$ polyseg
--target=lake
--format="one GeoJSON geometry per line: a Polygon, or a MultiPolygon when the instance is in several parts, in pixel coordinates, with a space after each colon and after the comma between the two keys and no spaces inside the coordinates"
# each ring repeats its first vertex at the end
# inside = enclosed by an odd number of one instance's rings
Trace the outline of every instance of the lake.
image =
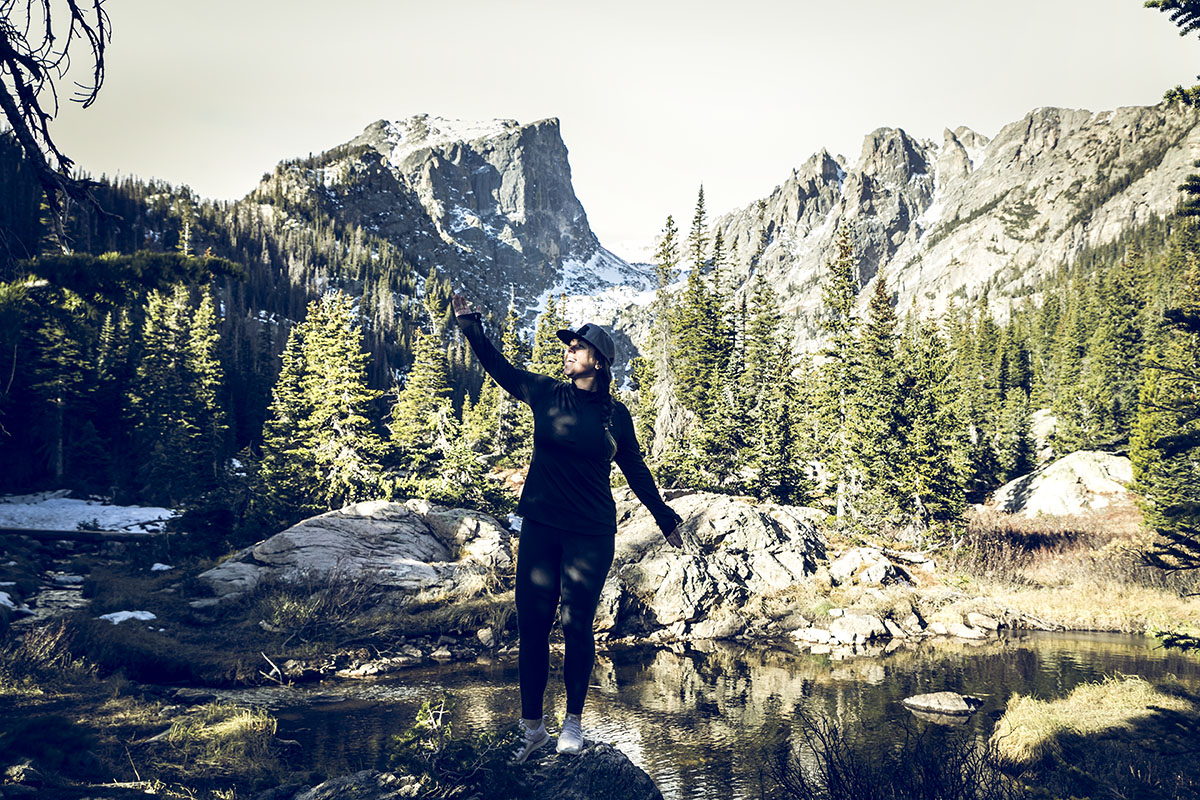
{"type": "MultiPolygon", "coordinates": [[[[986,705],[964,724],[986,735],[1014,692],[1046,699],[1064,696],[1076,685],[1116,674],[1139,675],[1152,680],[1174,674],[1185,684],[1200,688],[1200,658],[1163,648],[1147,637],[1109,634],[1014,632],[982,642],[930,639],[886,654],[841,659],[791,648],[704,641],[689,646],[613,648],[599,654],[584,718],[585,735],[613,743],[653,777],[666,798],[759,798],[762,745],[777,739],[801,713],[833,718],[884,746],[931,723],[916,720],[899,703],[909,695],[944,690],[980,696],[986,705]]],[[[227,699],[269,705],[279,720],[278,737],[301,743],[291,762],[330,777],[366,768],[386,768],[389,738],[411,724],[421,703],[447,689],[455,700],[453,723],[461,733],[499,729],[516,721],[519,705],[515,657],[481,662],[415,669],[375,681],[326,683],[318,686],[230,693],[227,699]]],[[[564,700],[557,657],[547,698],[547,712],[560,717],[564,700]]]]}

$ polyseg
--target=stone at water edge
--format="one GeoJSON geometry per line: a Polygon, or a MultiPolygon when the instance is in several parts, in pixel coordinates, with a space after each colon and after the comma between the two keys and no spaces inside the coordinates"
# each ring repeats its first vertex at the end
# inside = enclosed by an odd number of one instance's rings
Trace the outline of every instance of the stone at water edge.
{"type": "Polygon", "coordinates": [[[887,629],[882,620],[873,615],[850,613],[836,619],[829,625],[829,632],[834,641],[846,644],[862,643],[872,639],[887,636],[887,629]]]}
{"type": "Polygon", "coordinates": [[[576,756],[545,755],[534,762],[529,770],[530,791],[527,796],[532,800],[662,800],[662,794],[648,774],[632,763],[626,755],[608,743],[585,740],[584,749],[576,756]]]}
{"type": "MultiPolygon", "coordinates": [[[[612,745],[586,740],[583,751],[577,756],[556,755],[550,748],[544,748],[520,769],[526,782],[524,797],[530,800],[662,800],[662,795],[649,776],[612,745]]],[[[332,779],[306,790],[281,794],[274,789],[257,795],[262,800],[398,800],[419,795],[420,782],[412,776],[369,770],[364,771],[332,779]]]]}
{"type": "Polygon", "coordinates": [[[354,581],[366,577],[376,588],[415,592],[429,587],[451,585],[462,576],[485,574],[511,565],[510,534],[493,518],[479,512],[441,507],[413,499],[406,503],[367,501],[306,519],[284,531],[243,550],[198,577],[220,598],[231,598],[251,590],[265,578],[321,582],[329,580],[354,581]]]}

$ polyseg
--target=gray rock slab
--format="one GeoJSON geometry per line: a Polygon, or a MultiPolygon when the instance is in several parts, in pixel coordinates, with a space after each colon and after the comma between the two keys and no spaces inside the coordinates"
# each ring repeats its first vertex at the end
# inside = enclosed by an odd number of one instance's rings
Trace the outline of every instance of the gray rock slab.
{"type": "Polygon", "coordinates": [[[370,500],[313,517],[243,550],[199,576],[219,598],[251,591],[265,578],[293,581],[310,578],[325,582],[331,580],[369,580],[377,587],[410,592],[437,586],[451,587],[465,574],[507,569],[511,566],[510,532],[496,520],[479,512],[446,508],[419,501],[404,503],[370,500]]]}
{"type": "Polygon", "coordinates": [[[867,614],[849,613],[832,621],[829,627],[829,633],[835,641],[847,644],[862,643],[887,635],[887,628],[879,617],[867,614]]]}
{"type": "Polygon", "coordinates": [[[978,697],[960,694],[950,691],[942,691],[912,696],[904,699],[901,703],[910,710],[938,714],[957,716],[971,715],[983,705],[983,701],[978,697]]]}

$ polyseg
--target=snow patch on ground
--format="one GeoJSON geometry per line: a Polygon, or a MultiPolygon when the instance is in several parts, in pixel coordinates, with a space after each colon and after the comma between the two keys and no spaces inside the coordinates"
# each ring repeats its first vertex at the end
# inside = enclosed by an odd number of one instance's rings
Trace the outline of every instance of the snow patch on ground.
{"type": "Polygon", "coordinates": [[[150,571],[168,571],[173,569],[173,566],[158,562],[157,562],[150,567],[150,571]]]}
{"type": "Polygon", "coordinates": [[[103,530],[139,533],[161,531],[164,523],[177,514],[174,510],[158,507],[126,506],[110,505],[97,500],[81,500],[68,498],[65,490],[23,495],[11,495],[0,497],[0,527],[23,528],[42,530],[77,530],[80,523],[90,524],[94,522],[103,530]]]}
{"type": "Polygon", "coordinates": [[[0,606],[16,610],[17,606],[13,601],[10,594],[7,592],[0,592],[0,606]]]}
{"type": "Polygon", "coordinates": [[[140,611],[126,611],[114,612],[99,616],[98,619],[106,620],[111,622],[115,625],[131,619],[146,621],[156,619],[156,615],[151,612],[138,610],[140,611]]]}

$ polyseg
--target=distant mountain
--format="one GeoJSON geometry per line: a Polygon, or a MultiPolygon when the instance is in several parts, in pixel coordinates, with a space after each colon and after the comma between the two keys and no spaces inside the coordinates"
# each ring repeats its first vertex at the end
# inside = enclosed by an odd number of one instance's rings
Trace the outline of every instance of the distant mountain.
{"type": "Polygon", "coordinates": [[[940,313],[953,298],[968,298],[991,286],[994,306],[1003,311],[1003,298],[1028,294],[1037,278],[1088,248],[1113,241],[1124,232],[1171,212],[1179,201],[1178,187],[1200,156],[1200,112],[1163,103],[1153,107],[1128,107],[1102,113],[1043,107],[1004,127],[992,140],[966,128],[945,131],[942,143],[917,140],[898,128],[881,128],[867,135],[859,159],[851,166],[821,151],[808,160],[762,200],[720,218],[712,225],[739,254],[734,270],[743,280],[761,269],[784,298],[785,308],[795,314],[799,341],[815,339],[824,270],[839,225],[849,225],[855,233],[860,261],[859,282],[865,287],[882,272],[902,312],[914,303],[924,312],[940,313]]]}
{"type": "Polygon", "coordinates": [[[419,273],[433,265],[486,310],[502,315],[512,297],[529,322],[551,293],[598,294],[614,286],[648,288],[649,270],[632,266],[599,245],[572,187],[568,154],[555,118],[522,125],[509,119],[477,123],[420,115],[396,123],[381,120],[368,126],[361,135],[310,160],[281,164],[254,193],[262,197],[277,191],[314,198],[323,212],[343,224],[358,226],[395,244],[419,273]]]}
{"type": "MultiPolygon", "coordinates": [[[[1162,104],[1100,112],[1043,107],[1006,126],[992,139],[963,127],[945,131],[941,143],[916,139],[898,128],[881,128],[867,135],[854,164],[823,150],[812,156],[761,200],[715,219],[712,228],[737,255],[731,273],[740,285],[761,270],[782,297],[800,348],[819,338],[818,311],[826,266],[838,226],[849,225],[855,234],[862,288],[883,273],[899,307],[933,314],[990,288],[993,308],[1004,314],[1005,299],[1027,295],[1040,276],[1081,253],[1173,210],[1179,199],[1178,186],[1200,158],[1200,111],[1162,104]]],[[[594,235],[572,187],[570,167],[557,120],[460,122],[422,115],[398,122],[376,121],[359,136],[312,159],[281,164],[250,197],[282,193],[311,202],[342,225],[357,226],[394,244],[420,274],[432,265],[489,311],[502,314],[512,295],[528,324],[549,294],[571,294],[570,317],[612,323],[636,343],[644,335],[652,275],[647,265],[631,265],[605,249],[594,235]]]]}

